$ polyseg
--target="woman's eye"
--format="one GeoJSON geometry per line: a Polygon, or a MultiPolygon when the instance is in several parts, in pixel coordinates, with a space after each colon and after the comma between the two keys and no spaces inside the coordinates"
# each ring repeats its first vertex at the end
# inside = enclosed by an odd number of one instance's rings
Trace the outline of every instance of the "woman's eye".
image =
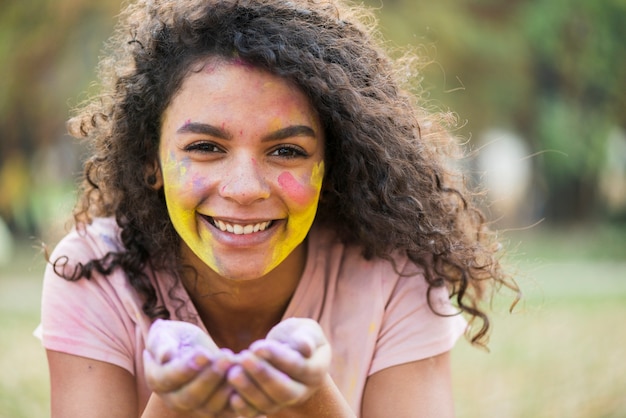
{"type": "Polygon", "coordinates": [[[275,156],[285,158],[291,158],[304,157],[308,156],[307,152],[300,147],[292,146],[282,146],[277,148],[270,153],[271,156],[275,156]]]}
{"type": "Polygon", "coordinates": [[[223,151],[218,146],[213,143],[209,142],[198,142],[187,145],[184,148],[185,151],[197,152],[208,153],[218,153],[223,151]]]}

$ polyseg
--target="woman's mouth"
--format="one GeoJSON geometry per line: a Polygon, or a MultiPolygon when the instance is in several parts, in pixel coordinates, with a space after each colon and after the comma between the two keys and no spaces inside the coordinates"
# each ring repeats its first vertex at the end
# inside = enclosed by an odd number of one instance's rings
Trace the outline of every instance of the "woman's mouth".
{"type": "Polygon", "coordinates": [[[245,235],[254,233],[264,231],[271,227],[274,221],[273,220],[255,223],[244,224],[228,222],[210,217],[206,217],[213,226],[224,232],[228,232],[237,235],[245,235]]]}

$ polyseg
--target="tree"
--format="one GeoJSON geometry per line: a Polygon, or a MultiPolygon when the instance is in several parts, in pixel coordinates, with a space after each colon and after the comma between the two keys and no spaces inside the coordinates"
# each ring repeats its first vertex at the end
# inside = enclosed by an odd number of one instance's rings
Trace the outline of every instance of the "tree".
{"type": "Polygon", "coordinates": [[[68,101],[77,98],[80,92],[85,90],[93,76],[97,56],[105,36],[112,29],[114,13],[119,12],[120,1],[60,0],[11,0],[0,3],[0,67],[0,131],[3,135],[0,144],[0,170],[7,182],[26,181],[18,190],[19,195],[0,201],[0,215],[18,232],[31,234],[36,232],[36,224],[27,213],[33,209],[29,204],[16,206],[15,201],[29,201],[36,182],[37,170],[30,170],[37,152],[58,142],[65,132],[64,124],[68,116],[69,106],[68,101]],[[18,222],[18,218],[32,220],[18,222]]]}

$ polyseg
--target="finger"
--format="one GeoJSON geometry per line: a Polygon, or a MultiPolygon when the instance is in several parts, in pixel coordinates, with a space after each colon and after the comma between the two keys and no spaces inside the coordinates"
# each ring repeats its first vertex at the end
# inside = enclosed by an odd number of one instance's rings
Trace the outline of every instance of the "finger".
{"type": "Polygon", "coordinates": [[[231,407],[238,417],[253,418],[262,416],[264,414],[262,412],[255,409],[252,405],[248,404],[244,398],[237,393],[233,393],[230,398],[229,403],[231,407]]]}
{"type": "Polygon", "coordinates": [[[233,365],[233,359],[228,354],[217,359],[211,364],[211,369],[216,376],[220,376],[220,381],[218,387],[205,402],[200,409],[213,414],[221,413],[229,409],[229,400],[234,392],[234,390],[231,385],[227,383],[226,376],[228,371],[233,365]]]}
{"type": "Polygon", "coordinates": [[[265,388],[260,387],[252,377],[240,364],[231,368],[228,373],[227,377],[229,384],[233,387],[237,394],[245,403],[240,402],[233,404],[232,400],[237,398],[231,397],[231,405],[236,412],[250,415],[253,411],[262,412],[266,414],[274,412],[279,407],[281,403],[271,398],[264,390],[265,388]]]}
{"type": "Polygon", "coordinates": [[[245,377],[253,383],[255,388],[259,388],[263,396],[255,397],[256,393],[252,391],[248,392],[241,384],[233,379],[229,381],[245,399],[259,410],[268,412],[278,407],[294,404],[305,396],[308,390],[307,386],[293,379],[285,373],[277,369],[263,359],[259,358],[251,352],[245,352],[240,354],[239,361],[240,366],[245,373],[245,377]]]}
{"type": "Polygon", "coordinates": [[[199,405],[197,409],[205,413],[222,416],[219,414],[224,414],[230,409],[230,398],[235,392],[233,388],[224,380],[210,396],[204,402],[199,405]]]}
{"type": "Polygon", "coordinates": [[[310,357],[313,353],[317,346],[316,342],[311,336],[304,333],[298,334],[294,333],[287,341],[283,339],[275,339],[259,340],[254,342],[250,347],[252,351],[265,341],[273,341],[277,343],[283,344],[287,346],[298,353],[302,356],[306,358],[310,357]]]}
{"type": "Polygon", "coordinates": [[[179,346],[178,338],[172,332],[165,332],[168,330],[167,321],[157,319],[150,328],[146,341],[146,348],[151,354],[155,361],[159,363],[166,363],[177,353],[179,346]]]}
{"type": "Polygon", "coordinates": [[[198,347],[202,347],[206,349],[210,352],[216,352],[219,350],[213,340],[201,329],[197,326],[188,322],[180,321],[164,320],[158,319],[151,325],[146,342],[146,347],[157,361],[164,363],[168,361],[176,354],[186,350],[198,347]]]}
{"type": "Polygon", "coordinates": [[[283,361],[284,363],[304,365],[306,358],[298,351],[287,344],[274,340],[266,339],[264,340],[258,340],[251,344],[249,351],[253,353],[259,357],[269,361],[274,359],[283,361]]]}
{"type": "Polygon", "coordinates": [[[286,374],[296,381],[311,386],[319,385],[330,368],[331,358],[332,355],[330,345],[326,344],[316,349],[310,358],[306,358],[286,345],[269,340],[262,340],[257,342],[251,347],[251,351],[258,357],[265,360],[275,368],[286,374]]]}
{"type": "Polygon", "coordinates": [[[234,390],[227,383],[224,376],[217,373],[209,367],[201,372],[194,380],[176,391],[162,395],[167,401],[172,406],[176,409],[186,411],[194,410],[201,411],[215,415],[228,407],[229,399],[234,390]]]}
{"type": "Polygon", "coordinates": [[[144,351],[144,367],[146,380],[150,388],[156,392],[168,392],[176,390],[189,382],[199,374],[200,370],[212,363],[206,352],[199,350],[191,350],[187,352],[176,356],[166,363],[161,363],[155,360],[151,353],[147,350],[144,351]]]}
{"type": "Polygon", "coordinates": [[[218,413],[224,410],[228,407],[229,398],[232,394],[233,390],[226,382],[225,374],[232,364],[225,355],[200,370],[195,377],[185,384],[172,391],[166,393],[162,393],[161,396],[170,406],[177,410],[185,411],[194,410],[200,410],[214,414],[218,413]]]}
{"type": "Polygon", "coordinates": [[[321,327],[317,322],[309,318],[288,318],[275,326],[268,334],[266,339],[274,340],[285,343],[306,357],[308,357],[312,354],[316,347],[327,343],[325,336],[321,327]]]}

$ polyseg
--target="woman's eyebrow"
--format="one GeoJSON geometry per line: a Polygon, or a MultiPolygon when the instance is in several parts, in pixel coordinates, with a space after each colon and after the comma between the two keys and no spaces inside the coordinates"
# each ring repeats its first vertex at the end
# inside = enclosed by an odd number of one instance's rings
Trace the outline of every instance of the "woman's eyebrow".
{"type": "Polygon", "coordinates": [[[306,136],[308,137],[317,138],[316,132],[310,127],[305,125],[296,125],[283,128],[273,132],[265,136],[262,140],[263,142],[270,141],[274,141],[281,140],[294,137],[302,137],[306,136]]]}
{"type": "Polygon", "coordinates": [[[204,123],[192,122],[187,122],[179,128],[178,127],[177,133],[183,134],[188,133],[203,134],[212,136],[217,138],[229,140],[233,137],[226,131],[218,127],[208,124],[204,123]]]}
{"type": "MultiPolygon", "coordinates": [[[[180,134],[192,133],[209,135],[218,138],[228,140],[232,139],[232,135],[223,129],[213,125],[205,123],[193,122],[185,122],[176,132],[180,134]]],[[[316,138],[316,133],[313,128],[305,125],[293,125],[275,131],[263,137],[262,141],[265,142],[281,140],[294,137],[301,137],[306,136],[316,138]]]]}

